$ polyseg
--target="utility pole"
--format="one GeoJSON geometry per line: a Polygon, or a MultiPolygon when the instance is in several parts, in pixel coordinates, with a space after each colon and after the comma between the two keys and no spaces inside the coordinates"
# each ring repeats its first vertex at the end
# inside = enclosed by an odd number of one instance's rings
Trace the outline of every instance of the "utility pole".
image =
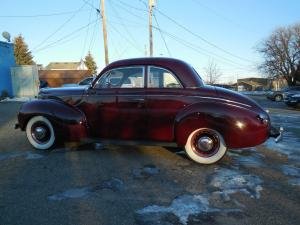
{"type": "Polygon", "coordinates": [[[153,41],[152,26],[152,20],[153,10],[154,4],[154,0],[150,0],[148,1],[149,7],[149,43],[150,53],[150,57],[154,56],[153,55],[153,41]]]}
{"type": "Polygon", "coordinates": [[[102,21],[103,37],[104,43],[105,59],[105,64],[107,65],[109,62],[108,52],[107,37],[106,21],[105,10],[105,0],[101,0],[100,6],[102,21]]]}

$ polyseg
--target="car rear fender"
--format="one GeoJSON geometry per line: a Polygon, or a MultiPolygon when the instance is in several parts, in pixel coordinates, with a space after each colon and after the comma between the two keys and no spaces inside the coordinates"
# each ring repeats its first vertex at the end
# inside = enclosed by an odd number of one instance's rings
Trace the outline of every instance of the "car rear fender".
{"type": "Polygon", "coordinates": [[[18,116],[18,126],[22,129],[20,130],[25,130],[27,124],[30,119],[35,116],[43,116],[49,119],[53,126],[56,132],[61,136],[70,140],[76,140],[87,136],[88,128],[85,115],[83,112],[76,107],[68,104],[62,101],[57,100],[53,99],[45,99],[41,100],[36,100],[24,103],[21,107],[18,116]]]}
{"type": "Polygon", "coordinates": [[[177,115],[174,128],[175,140],[178,146],[185,146],[188,136],[195,130],[201,128],[209,128],[218,131],[223,137],[228,148],[240,148],[246,146],[254,146],[263,142],[268,138],[269,126],[263,126],[257,117],[258,113],[253,109],[224,102],[203,102],[191,105],[183,110],[177,115]]]}

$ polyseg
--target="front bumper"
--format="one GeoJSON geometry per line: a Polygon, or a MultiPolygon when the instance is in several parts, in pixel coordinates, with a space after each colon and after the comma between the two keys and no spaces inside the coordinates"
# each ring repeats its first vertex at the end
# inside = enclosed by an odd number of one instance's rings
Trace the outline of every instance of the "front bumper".
{"type": "Polygon", "coordinates": [[[273,137],[275,138],[275,142],[277,143],[281,141],[283,137],[283,131],[284,131],[283,127],[280,127],[279,129],[272,126],[271,127],[269,134],[269,137],[273,137]]]}

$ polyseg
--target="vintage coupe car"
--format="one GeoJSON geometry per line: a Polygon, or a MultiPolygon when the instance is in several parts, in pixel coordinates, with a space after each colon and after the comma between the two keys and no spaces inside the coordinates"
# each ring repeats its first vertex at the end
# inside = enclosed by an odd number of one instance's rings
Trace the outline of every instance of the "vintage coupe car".
{"type": "Polygon", "coordinates": [[[257,103],[247,97],[230,90],[205,85],[195,70],[188,64],[180,60],[168,58],[137,58],[117,61],[109,64],[88,87],[41,89],[39,99],[25,103],[20,110],[16,127],[26,132],[29,141],[36,149],[48,149],[53,147],[56,141],[78,141],[89,140],[100,141],[109,140],[122,141],[127,143],[158,144],[164,146],[172,144],[184,148],[188,156],[197,163],[210,164],[221,159],[228,148],[241,148],[255,146],[264,142],[270,137],[280,138],[282,133],[271,127],[269,115],[257,103]]]}

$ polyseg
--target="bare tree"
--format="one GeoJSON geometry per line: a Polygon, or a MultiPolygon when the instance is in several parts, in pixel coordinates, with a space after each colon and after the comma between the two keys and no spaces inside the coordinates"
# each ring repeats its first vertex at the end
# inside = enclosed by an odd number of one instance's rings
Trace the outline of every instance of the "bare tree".
{"type": "Polygon", "coordinates": [[[217,65],[214,61],[210,61],[208,64],[208,66],[204,68],[206,77],[206,83],[209,84],[215,84],[217,83],[219,79],[222,74],[221,74],[220,70],[217,65]]]}
{"type": "Polygon", "coordinates": [[[258,48],[258,52],[262,54],[264,61],[258,68],[262,70],[267,73],[269,77],[283,77],[287,82],[289,86],[295,85],[297,78],[300,82],[300,23],[292,26],[279,28],[272,33],[266,40],[264,40],[258,48]]]}

